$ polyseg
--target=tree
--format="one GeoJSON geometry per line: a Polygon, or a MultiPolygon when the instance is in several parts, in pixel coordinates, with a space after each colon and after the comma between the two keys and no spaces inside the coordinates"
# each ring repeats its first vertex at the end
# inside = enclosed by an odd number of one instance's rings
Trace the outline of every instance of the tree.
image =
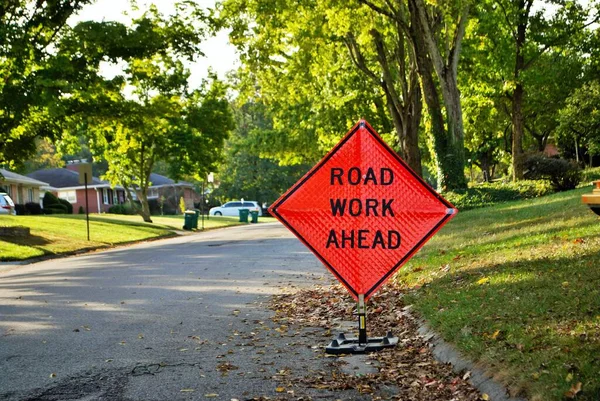
{"type": "Polygon", "coordinates": [[[480,14],[480,27],[493,36],[492,42],[495,48],[493,55],[502,59],[498,64],[504,71],[505,95],[509,99],[512,128],[512,170],[513,180],[523,179],[524,150],[523,145],[524,135],[526,128],[524,107],[528,88],[525,79],[526,72],[539,62],[543,55],[550,51],[566,44],[576,35],[582,34],[586,27],[598,20],[598,14],[589,18],[590,10],[584,8],[580,2],[564,0],[537,1],[534,9],[534,0],[495,0],[490,3],[483,2],[479,5],[484,8],[480,14]],[[555,11],[547,11],[545,6],[558,5],[555,11]]]}
{"type": "MultiPolygon", "coordinates": [[[[267,130],[261,134],[269,145],[263,150],[283,164],[314,163],[326,153],[356,121],[364,117],[396,148],[400,147],[398,137],[393,138],[394,128],[387,110],[385,96],[379,82],[376,86],[352,62],[344,41],[347,31],[336,23],[346,24],[350,21],[344,17],[355,11],[348,7],[331,7],[333,2],[315,2],[311,0],[300,2],[286,1],[266,4],[260,1],[247,1],[231,0],[224,2],[221,12],[222,21],[233,29],[229,40],[240,49],[242,65],[236,75],[238,89],[243,97],[249,101],[260,102],[268,108],[273,118],[273,130],[267,130]],[[328,24],[328,16],[336,20],[328,24]],[[335,16],[338,11],[344,15],[335,16]]],[[[363,39],[355,34],[358,41],[363,39]]]]}
{"type": "Polygon", "coordinates": [[[573,93],[567,100],[564,108],[560,110],[559,140],[563,147],[569,149],[572,145],[575,149],[575,154],[578,159],[580,158],[580,147],[586,147],[590,156],[600,154],[600,82],[596,80],[584,85],[573,93]]]}
{"type": "Polygon", "coordinates": [[[4,139],[0,142],[0,164],[17,165],[35,152],[36,138],[43,137],[53,139],[60,133],[59,120],[53,117],[52,106],[57,99],[58,94],[44,85],[43,77],[47,63],[55,57],[53,47],[59,40],[69,17],[92,0],[48,0],[44,1],[22,0],[5,0],[0,3],[0,130],[4,139]]]}
{"type": "MultiPolygon", "coordinates": [[[[228,0],[224,4],[223,16],[232,27],[232,42],[240,47],[246,73],[252,74],[265,105],[275,110],[275,127],[280,128],[279,121],[286,121],[291,127],[312,127],[338,123],[341,114],[352,115],[359,109],[358,118],[374,112],[374,127],[386,133],[393,129],[399,153],[420,173],[419,125],[422,107],[421,86],[433,122],[432,126],[440,190],[465,187],[462,117],[456,89],[456,69],[465,22],[463,17],[446,25],[453,27],[443,32],[423,14],[430,10],[421,2],[394,1],[379,5],[367,0],[353,2],[325,1],[279,2],[276,7],[268,7],[259,1],[228,0]],[[444,60],[439,49],[430,57],[430,45],[437,46],[437,36],[451,33],[452,29],[456,31],[453,47],[444,60]],[[448,69],[438,80],[436,70],[431,59],[448,69]],[[446,104],[445,113],[452,117],[446,121],[441,104],[446,104]],[[312,116],[320,117],[320,121],[313,125],[312,116]],[[303,109],[297,108],[298,100],[302,101],[303,109]],[[427,40],[424,31],[431,35],[427,40]]],[[[320,138],[310,131],[311,142],[329,143],[328,138],[320,138]]],[[[449,19],[449,14],[435,9],[449,19]]]]}
{"type": "Polygon", "coordinates": [[[131,200],[135,198],[131,193],[134,189],[141,206],[134,206],[145,221],[151,222],[147,193],[150,182],[150,175],[156,162],[160,160],[168,162],[171,177],[177,179],[186,174],[194,174],[201,177],[210,171],[220,158],[220,152],[227,134],[233,127],[225,86],[213,77],[205,81],[200,89],[189,90],[187,81],[189,74],[181,58],[191,58],[199,52],[198,45],[203,31],[194,24],[203,16],[189,2],[177,7],[177,14],[166,18],[152,8],[130,27],[115,23],[82,23],[62,42],[65,58],[77,58],[87,72],[69,84],[69,96],[63,99],[62,106],[73,133],[63,141],[63,146],[76,145],[79,135],[86,135],[92,155],[108,161],[108,169],[103,178],[108,179],[112,185],[122,185],[131,200]],[[99,61],[105,60],[127,62],[123,75],[107,80],[97,74],[99,61]],[[124,87],[132,91],[127,98],[124,93],[124,87]]]}
{"type": "Polygon", "coordinates": [[[438,173],[438,190],[453,190],[466,188],[466,180],[464,174],[465,159],[464,154],[464,128],[458,81],[458,65],[470,7],[469,2],[457,2],[447,5],[427,6],[423,0],[408,0],[413,24],[415,28],[413,39],[424,91],[424,97],[430,113],[438,173]],[[445,113],[445,122],[440,105],[439,94],[440,91],[445,113]],[[439,86],[439,92],[433,77],[434,70],[439,86]]]}
{"type": "Polygon", "coordinates": [[[299,179],[311,166],[304,164],[297,164],[289,166],[282,166],[275,160],[262,154],[261,137],[265,132],[273,129],[271,121],[263,104],[246,103],[236,108],[236,128],[232,135],[227,142],[224,160],[217,173],[220,184],[214,195],[227,199],[244,199],[257,201],[261,204],[265,203],[269,204],[273,202],[299,179]]]}

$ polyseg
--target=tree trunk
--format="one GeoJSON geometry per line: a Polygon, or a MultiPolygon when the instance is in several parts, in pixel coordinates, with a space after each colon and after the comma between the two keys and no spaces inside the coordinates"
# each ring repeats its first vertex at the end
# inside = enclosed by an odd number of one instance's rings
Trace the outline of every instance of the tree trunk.
{"type": "Polygon", "coordinates": [[[422,176],[422,168],[421,155],[419,147],[419,129],[422,113],[422,107],[421,92],[419,86],[418,80],[415,79],[413,84],[414,86],[413,90],[414,92],[411,101],[407,106],[407,114],[405,120],[405,130],[403,134],[405,139],[405,153],[406,161],[413,171],[420,176],[422,176]]]}
{"type": "Polygon", "coordinates": [[[150,223],[154,222],[152,221],[148,202],[146,193],[141,191],[138,191],[138,197],[140,201],[141,205],[141,209],[138,210],[138,212],[145,222],[150,223]]]}
{"type": "Polygon", "coordinates": [[[515,62],[514,75],[515,89],[512,98],[512,125],[513,129],[512,142],[512,163],[513,181],[522,180],[524,172],[524,154],[523,150],[524,124],[522,111],[523,105],[524,88],[519,76],[525,67],[525,61],[523,53],[523,46],[525,45],[527,24],[531,2],[526,5],[526,0],[518,0],[518,19],[517,30],[515,38],[515,62]]]}
{"type": "Polygon", "coordinates": [[[450,136],[445,128],[444,119],[440,97],[434,78],[434,67],[426,49],[422,34],[418,29],[418,17],[414,9],[414,5],[410,1],[411,27],[411,35],[414,46],[419,74],[423,90],[423,94],[431,120],[431,133],[433,140],[433,148],[436,166],[437,184],[437,190],[444,191],[466,188],[466,179],[464,173],[464,152],[462,143],[450,140],[450,136]],[[454,149],[457,145],[461,150],[454,149]]]}
{"type": "Polygon", "coordinates": [[[457,82],[457,66],[461,43],[466,23],[466,9],[458,23],[457,31],[447,65],[443,61],[437,47],[435,35],[430,29],[424,2],[418,0],[411,0],[408,5],[411,16],[411,24],[412,36],[425,98],[432,121],[432,132],[438,170],[438,190],[444,191],[462,189],[467,188],[467,182],[464,172],[465,161],[464,150],[464,130],[459,92],[457,82]],[[434,72],[437,76],[446,112],[446,125],[445,128],[439,93],[434,78],[434,72]]]}
{"type": "Polygon", "coordinates": [[[409,166],[421,177],[422,171],[420,151],[418,145],[418,132],[422,107],[418,89],[418,82],[405,68],[404,36],[399,35],[396,52],[401,55],[398,59],[400,75],[399,79],[403,81],[404,88],[401,98],[395,87],[396,82],[390,70],[382,36],[378,30],[374,29],[370,31],[377,53],[377,58],[382,71],[383,80],[381,84],[386,96],[387,105],[392,118],[401,149],[401,155],[409,166]]]}

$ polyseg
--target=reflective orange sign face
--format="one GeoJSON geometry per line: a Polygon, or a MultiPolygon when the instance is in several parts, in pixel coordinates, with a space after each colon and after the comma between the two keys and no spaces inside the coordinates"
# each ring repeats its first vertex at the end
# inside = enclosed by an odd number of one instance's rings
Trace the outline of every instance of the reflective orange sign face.
{"type": "Polygon", "coordinates": [[[415,174],[393,150],[389,148],[366,121],[360,121],[321,161],[271,206],[270,212],[299,238],[345,286],[355,298],[364,293],[366,300],[430,239],[456,213],[456,209],[415,174]]]}

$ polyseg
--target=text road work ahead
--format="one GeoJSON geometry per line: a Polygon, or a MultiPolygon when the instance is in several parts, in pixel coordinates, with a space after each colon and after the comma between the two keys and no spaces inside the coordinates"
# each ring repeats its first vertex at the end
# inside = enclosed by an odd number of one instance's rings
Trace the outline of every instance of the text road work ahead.
{"type": "MultiPolygon", "coordinates": [[[[332,247],[346,249],[373,249],[377,248],[384,249],[396,249],[400,247],[401,241],[401,234],[395,230],[388,230],[384,233],[380,230],[356,229],[338,231],[331,229],[327,239],[326,248],[332,247]]],[[[394,199],[377,199],[371,198],[363,199],[359,198],[343,199],[330,199],[330,204],[332,216],[337,217],[349,216],[356,217],[362,216],[371,217],[395,217],[393,206],[394,199]]],[[[330,170],[330,186],[342,185],[359,186],[375,185],[388,186],[394,184],[394,171],[384,167],[377,170],[370,167],[363,173],[359,167],[352,167],[346,171],[342,168],[335,167],[330,170]]]]}

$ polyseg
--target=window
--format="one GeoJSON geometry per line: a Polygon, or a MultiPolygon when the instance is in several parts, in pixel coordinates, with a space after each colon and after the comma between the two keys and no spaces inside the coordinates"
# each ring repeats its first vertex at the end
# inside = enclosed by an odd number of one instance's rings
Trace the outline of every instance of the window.
{"type": "Polygon", "coordinates": [[[113,192],[113,204],[116,205],[120,203],[118,199],[118,194],[116,190],[111,191],[113,192]]]}
{"type": "Polygon", "coordinates": [[[109,204],[108,189],[104,188],[102,190],[103,199],[103,203],[105,204],[109,204]]]}
{"type": "Polygon", "coordinates": [[[33,188],[28,188],[28,202],[34,202],[34,193],[33,188]]]}
{"type": "Polygon", "coordinates": [[[67,200],[68,201],[71,203],[76,203],[77,201],[76,195],[76,191],[72,190],[74,191],[59,191],[58,194],[58,198],[67,200]]]}
{"type": "Polygon", "coordinates": [[[150,188],[149,187],[147,196],[150,200],[150,198],[158,198],[159,193],[157,188],[150,188]]]}

